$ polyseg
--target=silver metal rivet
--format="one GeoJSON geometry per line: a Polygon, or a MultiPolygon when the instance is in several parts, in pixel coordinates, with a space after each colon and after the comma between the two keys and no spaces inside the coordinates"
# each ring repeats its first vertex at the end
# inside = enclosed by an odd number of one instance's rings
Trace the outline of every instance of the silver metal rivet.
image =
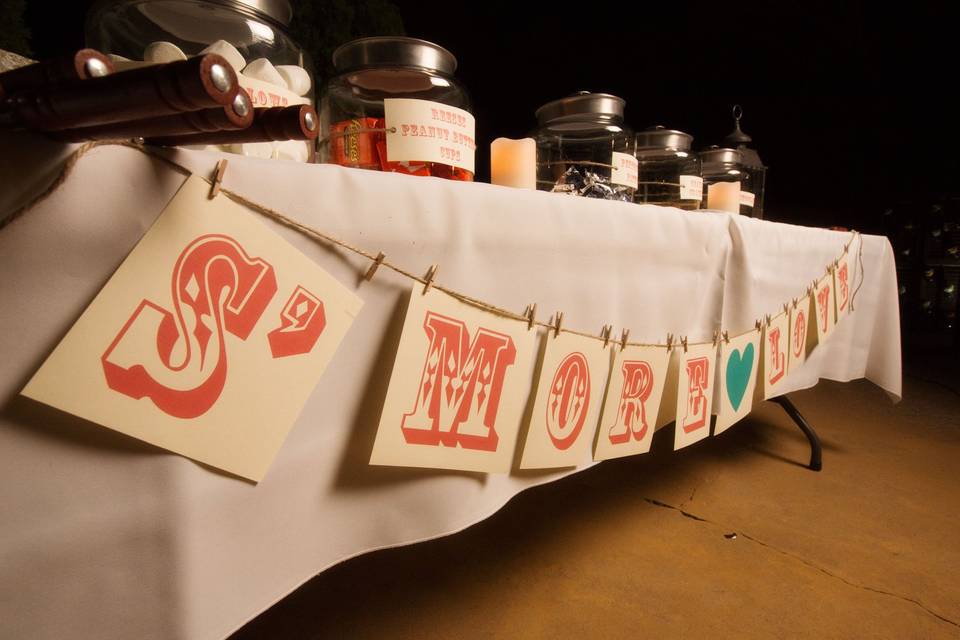
{"type": "Polygon", "coordinates": [[[235,113],[241,117],[245,117],[249,112],[249,103],[244,93],[241,92],[237,94],[233,102],[232,107],[235,113]]]}
{"type": "Polygon", "coordinates": [[[85,63],[84,67],[86,74],[90,77],[102,77],[108,75],[109,70],[106,64],[102,61],[96,58],[91,58],[85,63]]]}
{"type": "Polygon", "coordinates": [[[306,126],[309,131],[313,131],[316,130],[317,124],[316,119],[312,111],[308,111],[304,117],[304,121],[306,126]]]}
{"type": "Polygon", "coordinates": [[[210,68],[210,77],[215,88],[222,92],[228,91],[232,85],[230,78],[226,69],[221,64],[213,64],[210,68]]]}

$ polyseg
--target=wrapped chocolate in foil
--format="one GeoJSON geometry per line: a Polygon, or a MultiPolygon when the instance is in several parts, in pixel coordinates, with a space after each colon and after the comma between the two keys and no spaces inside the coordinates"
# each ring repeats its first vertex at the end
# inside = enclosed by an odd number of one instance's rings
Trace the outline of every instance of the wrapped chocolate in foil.
{"type": "Polygon", "coordinates": [[[609,179],[604,177],[597,173],[581,167],[570,166],[552,187],[551,192],[568,194],[591,198],[632,202],[632,190],[621,185],[612,184],[609,179]]]}

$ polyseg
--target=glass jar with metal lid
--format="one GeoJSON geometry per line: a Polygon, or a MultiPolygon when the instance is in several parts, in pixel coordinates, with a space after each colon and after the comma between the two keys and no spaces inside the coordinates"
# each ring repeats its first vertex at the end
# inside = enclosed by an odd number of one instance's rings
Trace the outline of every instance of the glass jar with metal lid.
{"type": "Polygon", "coordinates": [[[670,206],[691,210],[699,209],[702,198],[703,185],[699,157],[691,150],[693,135],[656,125],[636,134],[636,153],[639,180],[634,202],[670,206]]]}
{"type": "Polygon", "coordinates": [[[743,194],[744,201],[751,208],[750,216],[762,219],[764,214],[764,208],[766,173],[767,169],[756,150],[748,146],[752,141],[752,137],[743,132],[740,126],[740,122],[743,112],[741,105],[735,105],[732,112],[735,122],[735,128],[724,140],[724,144],[728,147],[737,149],[741,154],[741,169],[750,175],[750,184],[743,194]]]}
{"type": "Polygon", "coordinates": [[[700,153],[704,190],[703,208],[720,210],[747,215],[752,213],[752,203],[748,203],[751,185],[751,175],[743,168],[741,151],[735,149],[712,146],[700,153]]]}
{"type": "Polygon", "coordinates": [[[321,161],[351,167],[472,181],[475,170],[475,122],[468,93],[453,75],[458,61],[448,50],[427,41],[404,37],[373,37],[355,40],[339,47],[332,56],[337,74],[326,83],[321,94],[321,161]]]}
{"type": "MultiPolygon", "coordinates": [[[[86,19],[86,41],[88,46],[109,54],[118,70],[160,63],[172,62],[205,53],[216,53],[223,56],[236,71],[239,84],[249,97],[253,107],[274,107],[313,103],[313,65],[307,54],[287,32],[293,13],[289,0],[101,0],[91,7],[86,19]]],[[[308,161],[313,155],[313,144],[301,141],[230,144],[224,150],[255,156],[308,161]]]]}
{"type": "Polygon", "coordinates": [[[581,92],[543,105],[536,112],[538,126],[533,134],[537,149],[537,188],[541,190],[597,198],[632,202],[637,185],[637,174],[633,131],[624,124],[625,101],[619,97],[604,93],[581,92]]]}

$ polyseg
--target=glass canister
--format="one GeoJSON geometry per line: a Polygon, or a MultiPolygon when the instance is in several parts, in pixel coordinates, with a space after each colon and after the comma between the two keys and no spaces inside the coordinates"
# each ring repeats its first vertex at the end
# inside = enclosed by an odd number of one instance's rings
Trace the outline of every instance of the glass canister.
{"type": "Polygon", "coordinates": [[[339,47],[332,56],[337,74],[322,88],[320,161],[351,167],[468,181],[472,181],[475,171],[475,121],[468,93],[453,75],[457,66],[456,58],[446,49],[427,41],[404,37],[374,37],[355,40],[339,47]]]}
{"type": "MultiPolygon", "coordinates": [[[[236,71],[240,86],[249,96],[254,107],[275,107],[313,103],[313,65],[305,51],[286,32],[292,17],[292,8],[288,0],[102,0],[91,7],[86,20],[86,45],[111,55],[118,70],[185,59],[199,54],[216,53],[223,56],[236,71]]],[[[227,144],[221,149],[251,156],[308,161],[313,157],[313,143],[296,141],[227,144]]]]}
{"type": "Polygon", "coordinates": [[[703,207],[707,209],[719,210],[751,216],[753,202],[750,174],[743,169],[741,152],[735,149],[713,146],[700,153],[704,192],[703,207]]]}
{"type": "Polygon", "coordinates": [[[632,202],[637,186],[637,163],[634,154],[635,141],[633,131],[624,124],[625,101],[619,97],[603,93],[581,92],[543,105],[536,112],[538,127],[533,134],[537,148],[537,189],[587,197],[632,202]]]}
{"type": "Polygon", "coordinates": [[[699,157],[691,149],[693,136],[680,131],[667,129],[662,126],[656,126],[636,134],[636,153],[639,181],[634,197],[636,203],[653,204],[692,210],[699,209],[703,194],[703,183],[699,157]]]}
{"type": "Polygon", "coordinates": [[[764,214],[765,187],[767,169],[756,150],[748,146],[752,141],[752,137],[741,131],[740,122],[744,110],[739,105],[735,105],[732,112],[735,122],[735,128],[724,140],[724,144],[728,147],[737,149],[741,154],[741,169],[750,175],[750,182],[749,193],[744,195],[745,201],[750,203],[750,216],[762,219],[764,214]]]}

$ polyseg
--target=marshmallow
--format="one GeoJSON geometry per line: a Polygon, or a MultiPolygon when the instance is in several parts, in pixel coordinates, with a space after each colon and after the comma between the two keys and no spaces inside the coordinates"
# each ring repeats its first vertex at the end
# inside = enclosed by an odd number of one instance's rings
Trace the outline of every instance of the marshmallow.
{"type": "Polygon", "coordinates": [[[287,87],[293,92],[301,96],[305,95],[310,91],[312,84],[310,74],[302,67],[295,65],[277,65],[276,69],[286,83],[287,87]]]}
{"type": "Polygon", "coordinates": [[[289,160],[300,162],[307,162],[309,155],[309,145],[311,142],[289,140],[275,143],[274,152],[272,156],[274,159],[289,160]]]}
{"type": "Polygon", "coordinates": [[[188,58],[180,48],[172,43],[164,41],[156,41],[147,46],[144,52],[144,61],[155,63],[166,63],[185,60],[188,58]]]}
{"type": "Polygon", "coordinates": [[[257,79],[282,88],[287,88],[286,82],[274,66],[265,58],[259,58],[248,64],[243,70],[243,75],[252,78],[257,79]]]}
{"type": "Polygon", "coordinates": [[[115,71],[119,72],[153,65],[153,63],[147,62],[134,61],[119,55],[113,54],[107,54],[113,63],[115,71]]]}
{"type": "Polygon", "coordinates": [[[231,44],[223,40],[218,40],[201,51],[200,54],[217,54],[225,58],[238,74],[246,65],[246,61],[242,54],[231,44]]]}
{"type": "Polygon", "coordinates": [[[273,142],[257,142],[253,143],[249,142],[248,143],[236,144],[231,145],[231,152],[249,157],[269,159],[273,156],[273,142]]]}

